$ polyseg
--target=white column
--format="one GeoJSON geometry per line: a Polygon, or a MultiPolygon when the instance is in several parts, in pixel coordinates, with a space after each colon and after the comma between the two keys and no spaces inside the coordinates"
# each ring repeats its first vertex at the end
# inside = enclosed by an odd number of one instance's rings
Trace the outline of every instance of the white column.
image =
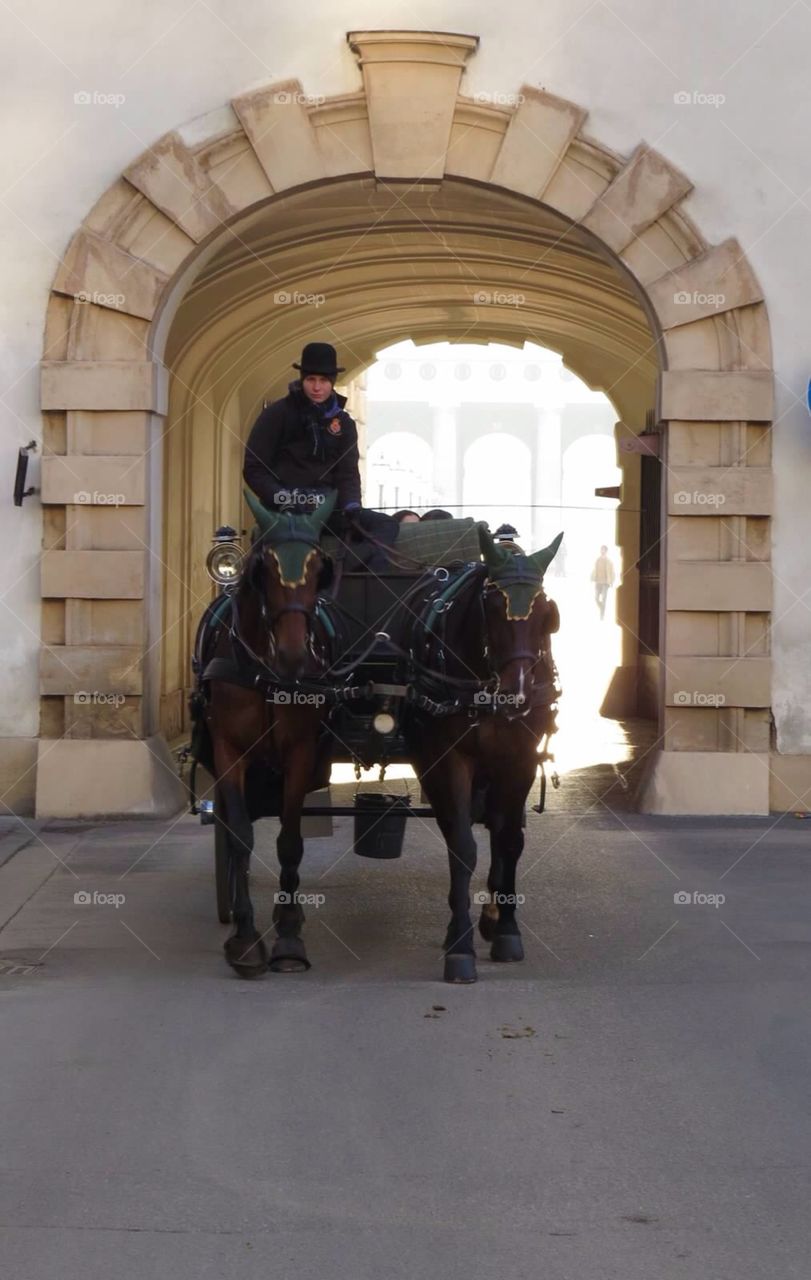
{"type": "MultiPolygon", "coordinates": [[[[433,407],[432,443],[434,499],[435,505],[440,506],[462,502],[462,493],[457,491],[459,458],[458,451],[457,405],[441,405],[433,407]]],[[[452,514],[457,515],[462,513],[453,510],[452,514]]]]}

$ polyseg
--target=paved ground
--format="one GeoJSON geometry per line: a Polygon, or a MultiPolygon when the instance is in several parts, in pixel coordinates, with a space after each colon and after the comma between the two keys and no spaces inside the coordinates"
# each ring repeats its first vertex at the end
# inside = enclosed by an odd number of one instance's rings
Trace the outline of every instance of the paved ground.
{"type": "MultiPolygon", "coordinates": [[[[496,967],[480,944],[480,982],[473,988],[450,988],[439,982],[446,885],[444,855],[432,826],[414,823],[401,861],[371,864],[348,852],[349,828],[308,847],[305,888],[325,897],[308,915],[311,973],[247,983],[232,976],[220,954],[226,930],[214,918],[210,832],[186,817],[173,826],[50,827],[0,865],[0,896],[9,876],[17,912],[0,933],[2,1274],[17,1280],[141,1280],[145,1277],[454,1280],[496,1276],[519,1280],[743,1280],[808,1277],[811,1126],[809,1115],[810,824],[791,819],[709,822],[644,819],[595,804],[591,811],[532,817],[522,885],[526,964],[496,967]],[[725,894],[723,905],[673,902],[676,893],[725,894]],[[123,903],[76,901],[75,894],[125,894],[123,903]]],[[[262,823],[255,880],[260,919],[270,922],[273,823],[262,823]]]]}

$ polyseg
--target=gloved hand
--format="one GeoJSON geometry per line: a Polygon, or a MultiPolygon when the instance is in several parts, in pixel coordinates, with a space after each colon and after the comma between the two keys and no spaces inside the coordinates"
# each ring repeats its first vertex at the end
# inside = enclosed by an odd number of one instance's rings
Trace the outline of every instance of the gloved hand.
{"type": "Polygon", "coordinates": [[[345,529],[360,532],[362,528],[360,521],[360,516],[362,508],[360,503],[349,503],[344,508],[342,513],[345,529]]]}

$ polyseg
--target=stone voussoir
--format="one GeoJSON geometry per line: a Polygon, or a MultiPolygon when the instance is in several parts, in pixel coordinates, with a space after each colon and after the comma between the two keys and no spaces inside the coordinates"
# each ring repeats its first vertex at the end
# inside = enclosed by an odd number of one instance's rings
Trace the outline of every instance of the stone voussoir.
{"type": "Polygon", "coordinates": [[[658,153],[643,143],[634,152],[628,162],[582,220],[582,224],[619,255],[639,235],[666,213],[693,189],[690,180],[658,153]]]}
{"type": "Polygon", "coordinates": [[[762,301],[764,295],[737,239],[729,239],[681,267],[667,273],[647,286],[647,291],[662,328],[666,330],[762,301]]]}
{"type": "Polygon", "coordinates": [[[587,116],[587,111],[573,103],[549,93],[524,85],[519,93],[519,102],[512,116],[490,175],[490,181],[500,186],[540,199],[587,116]]]}
{"type": "Polygon", "coordinates": [[[221,226],[237,212],[219,188],[208,179],[194,155],[175,131],[162,137],[123,172],[127,180],[193,240],[199,242],[221,226]]]}
{"type": "Polygon", "coordinates": [[[82,229],[77,233],[67,251],[54,281],[53,291],[73,298],[77,304],[89,303],[148,320],[153,317],[168,277],[145,262],[92,232],[82,229]]]}
{"type": "Polygon", "coordinates": [[[326,177],[326,166],[307,108],[307,99],[299,80],[286,80],[274,83],[233,99],[232,106],[250,142],[272,190],[277,192],[326,177]]]}

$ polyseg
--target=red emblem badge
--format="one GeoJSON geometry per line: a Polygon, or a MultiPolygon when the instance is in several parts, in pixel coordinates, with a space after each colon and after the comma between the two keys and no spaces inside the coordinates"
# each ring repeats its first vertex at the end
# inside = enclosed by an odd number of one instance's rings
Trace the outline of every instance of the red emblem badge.
{"type": "Polygon", "coordinates": [[[331,434],[336,435],[341,434],[342,428],[340,420],[337,418],[333,418],[328,425],[328,429],[331,434]]]}

